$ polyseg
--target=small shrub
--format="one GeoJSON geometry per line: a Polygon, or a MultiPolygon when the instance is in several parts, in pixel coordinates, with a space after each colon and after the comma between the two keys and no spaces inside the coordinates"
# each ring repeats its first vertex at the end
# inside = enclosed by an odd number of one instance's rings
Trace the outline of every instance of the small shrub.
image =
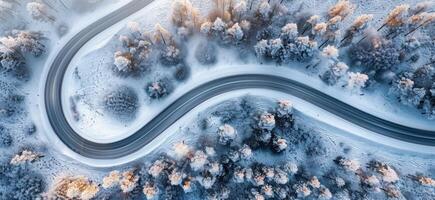
{"type": "Polygon", "coordinates": [[[104,101],[104,107],[106,111],[113,115],[118,116],[125,118],[125,117],[129,118],[134,117],[137,111],[138,106],[139,108],[138,101],[138,97],[134,89],[124,86],[122,86],[113,91],[112,91],[105,96],[104,101]]]}
{"type": "Polygon", "coordinates": [[[195,50],[195,57],[199,63],[203,64],[204,65],[211,65],[216,63],[217,59],[217,46],[211,42],[203,41],[199,43],[195,50]]]}

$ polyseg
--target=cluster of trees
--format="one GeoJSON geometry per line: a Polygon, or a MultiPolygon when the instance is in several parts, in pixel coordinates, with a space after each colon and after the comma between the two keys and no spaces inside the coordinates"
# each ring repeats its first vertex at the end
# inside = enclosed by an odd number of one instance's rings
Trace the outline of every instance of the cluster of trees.
{"type": "MultiPolygon", "coordinates": [[[[315,140],[326,140],[326,138],[318,138],[319,133],[314,133],[294,127],[294,112],[292,102],[285,100],[280,100],[275,107],[267,112],[257,112],[251,115],[248,99],[240,102],[238,112],[242,115],[228,115],[226,111],[212,113],[217,117],[222,116],[223,124],[208,127],[215,129],[215,135],[206,139],[200,139],[191,146],[183,141],[173,143],[172,149],[164,153],[143,165],[138,165],[123,172],[114,170],[102,179],[101,184],[81,176],[61,178],[50,191],[55,191],[56,197],[89,199],[93,198],[110,199],[116,198],[147,199],[267,199],[376,199],[422,197],[433,198],[435,194],[433,190],[435,186],[435,180],[425,174],[405,175],[400,173],[398,169],[387,163],[376,160],[370,160],[365,163],[343,156],[340,148],[339,155],[320,151],[324,144],[315,142],[315,140]],[[292,160],[290,155],[296,155],[301,149],[305,154],[302,160],[292,160]],[[307,160],[320,160],[326,168],[315,166],[307,160]],[[262,145],[257,147],[248,141],[255,140],[262,145]],[[273,157],[274,161],[270,163],[264,156],[273,157]],[[227,120],[228,116],[241,118],[236,120],[227,120]],[[282,137],[275,141],[276,134],[282,137]]],[[[332,145],[327,148],[337,148],[332,145]]]]}
{"type": "Polygon", "coordinates": [[[30,55],[37,57],[41,56],[46,50],[44,43],[44,38],[41,33],[21,30],[13,30],[6,36],[0,38],[0,70],[4,73],[12,73],[16,77],[20,79],[27,79],[29,75],[26,68],[26,61],[25,56],[30,55]]]}
{"type": "Polygon", "coordinates": [[[159,24],[155,24],[155,28],[152,32],[147,32],[141,28],[139,23],[135,22],[128,22],[129,33],[119,36],[121,43],[120,49],[114,53],[114,72],[123,76],[131,76],[148,74],[152,72],[154,66],[158,64],[173,71],[172,77],[168,76],[164,76],[148,82],[145,84],[144,89],[145,93],[152,99],[159,99],[168,95],[173,91],[174,81],[184,81],[190,76],[190,66],[187,65],[185,61],[186,51],[182,44],[183,37],[178,34],[173,34],[164,28],[159,24]]]}
{"type": "MultiPolygon", "coordinates": [[[[13,144],[13,138],[10,132],[9,126],[14,123],[17,119],[16,118],[22,110],[24,105],[24,97],[19,91],[14,83],[9,82],[2,80],[0,83],[0,118],[2,119],[0,125],[0,148],[9,147],[13,144]]],[[[3,76],[4,80],[7,78],[3,76]]]]}
{"type": "MultiPolygon", "coordinates": [[[[254,52],[261,61],[272,61],[281,64],[291,61],[310,63],[309,67],[325,66],[322,62],[326,62],[326,69],[321,67],[319,76],[327,85],[335,85],[341,82],[348,88],[359,91],[375,82],[390,83],[403,69],[419,60],[419,49],[425,46],[432,50],[433,43],[426,39],[424,34],[413,37],[413,33],[434,23],[435,15],[430,9],[434,3],[427,1],[411,6],[405,4],[397,6],[386,16],[382,25],[376,29],[369,25],[374,16],[370,14],[364,14],[357,16],[349,26],[345,27],[343,20],[351,15],[355,8],[353,4],[346,0],[341,0],[329,9],[326,16],[312,15],[301,12],[292,13],[286,7],[284,1],[246,0],[231,1],[227,0],[220,0],[215,2],[216,6],[205,19],[198,16],[198,11],[187,1],[178,1],[174,3],[173,22],[178,29],[188,30],[188,36],[198,32],[208,40],[198,45],[195,56],[200,63],[205,65],[216,63],[216,44],[223,46],[233,46],[243,52],[249,51],[254,52]],[[344,55],[338,54],[339,49],[343,49],[344,55]],[[340,60],[350,61],[351,66],[340,60]]],[[[430,92],[425,92],[428,99],[423,107],[426,113],[432,112],[433,103],[430,92]]],[[[422,91],[414,94],[418,98],[422,98],[422,91]]],[[[429,65],[434,64],[430,60],[429,65]]]]}
{"type": "MultiPolygon", "coordinates": [[[[432,4],[428,2],[420,3],[412,7],[405,5],[401,5],[392,10],[386,18],[384,25],[375,31],[370,25],[374,15],[364,14],[356,17],[348,27],[344,27],[343,20],[351,15],[356,7],[347,0],[341,0],[329,9],[325,16],[306,14],[301,11],[293,13],[287,8],[285,1],[247,0],[215,0],[215,7],[206,17],[200,16],[199,11],[188,1],[174,1],[171,18],[173,26],[169,31],[157,24],[154,31],[148,32],[141,30],[139,23],[132,22],[128,24],[131,33],[120,37],[123,49],[114,53],[114,64],[116,71],[126,74],[133,74],[154,64],[159,63],[165,66],[175,66],[173,78],[179,81],[186,80],[191,70],[184,60],[188,49],[183,47],[186,40],[197,34],[204,38],[195,48],[194,56],[200,64],[211,65],[217,62],[218,46],[231,46],[239,49],[241,53],[252,52],[262,61],[279,63],[300,62],[309,63],[308,67],[316,67],[321,66],[319,77],[328,85],[335,85],[339,83],[347,88],[358,91],[370,85],[371,81],[381,80],[385,83],[391,81],[391,73],[397,73],[400,65],[408,61],[416,62],[419,56],[415,53],[418,48],[418,41],[407,36],[412,32],[433,22],[434,16],[429,10],[432,4]],[[389,30],[404,29],[401,33],[385,33],[381,31],[385,26],[389,30]],[[350,60],[352,64],[350,68],[344,60],[350,60]],[[338,54],[342,47],[346,55],[338,54]],[[360,65],[364,68],[354,68],[360,65]],[[400,40],[396,38],[406,38],[400,40]]],[[[146,93],[152,98],[156,99],[166,96],[171,90],[173,86],[171,78],[166,77],[150,83],[145,86],[146,93]]]]}
{"type": "Polygon", "coordinates": [[[418,68],[413,71],[407,71],[402,73],[394,80],[392,85],[390,89],[390,93],[396,96],[400,102],[406,105],[410,105],[422,110],[423,114],[427,115],[431,119],[435,118],[435,70],[433,65],[425,65],[418,68]]]}
{"type": "MultiPolygon", "coordinates": [[[[232,45],[244,52],[249,51],[254,52],[261,61],[272,61],[282,64],[292,61],[313,63],[323,53],[318,50],[327,45],[331,45],[323,48],[323,52],[327,51],[336,46],[344,47],[352,43],[354,38],[362,35],[373,15],[360,15],[346,31],[345,37],[339,42],[340,23],[353,11],[355,6],[348,1],[340,1],[330,9],[325,17],[328,21],[322,22],[322,17],[315,15],[305,15],[301,16],[293,14],[286,8],[284,1],[247,1],[243,0],[237,1],[221,0],[215,2],[216,8],[210,12],[206,18],[199,17],[197,11],[189,1],[177,1],[173,7],[173,22],[177,28],[189,29],[189,35],[198,32],[208,39],[200,43],[195,52],[195,56],[200,63],[206,65],[216,63],[216,43],[225,46],[232,45]]],[[[327,83],[334,86],[342,76],[347,79],[345,85],[359,89],[366,86],[364,73],[350,73],[346,76],[349,67],[338,59],[338,53],[334,55],[328,55],[328,68],[320,77],[327,83]]],[[[319,63],[309,64],[317,67],[319,63]]],[[[367,55],[366,51],[360,55],[367,55]]]]}
{"type": "Polygon", "coordinates": [[[24,199],[42,199],[42,193],[46,190],[46,185],[45,181],[41,175],[31,169],[30,165],[26,164],[22,164],[18,165],[7,163],[0,163],[0,198],[3,199],[21,200],[24,199]]]}

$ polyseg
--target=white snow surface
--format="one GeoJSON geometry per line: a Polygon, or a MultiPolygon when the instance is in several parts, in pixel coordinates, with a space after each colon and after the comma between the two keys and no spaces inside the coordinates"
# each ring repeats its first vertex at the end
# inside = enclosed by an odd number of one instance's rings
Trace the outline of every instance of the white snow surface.
{"type": "MultiPolygon", "coordinates": [[[[203,67],[191,57],[192,69],[192,78],[185,83],[180,84],[170,96],[160,101],[141,106],[139,115],[133,124],[117,127],[118,123],[98,123],[98,121],[92,121],[87,124],[81,124],[80,128],[75,128],[85,138],[96,142],[107,143],[123,139],[127,137],[139,129],[166,107],[186,92],[206,82],[223,77],[239,74],[267,74],[285,77],[308,85],[351,105],[374,115],[397,123],[419,128],[430,130],[434,130],[433,121],[427,119],[415,109],[408,107],[389,99],[385,95],[385,90],[379,90],[375,92],[368,92],[362,96],[358,93],[346,90],[338,86],[332,87],[325,85],[317,76],[313,76],[303,72],[304,64],[294,64],[291,66],[259,65],[253,57],[251,63],[241,63],[233,56],[236,52],[226,51],[220,48],[219,63],[210,68],[203,67]]],[[[145,99],[143,90],[144,84],[128,84],[138,90],[141,95],[139,99],[145,99]]],[[[64,90],[62,99],[66,101],[71,94],[71,91],[64,90]]],[[[63,102],[68,117],[71,116],[68,102],[63,102]]],[[[110,120],[110,118],[92,118],[103,120],[110,120]]],[[[87,112],[94,112],[91,109],[87,112]]]]}
{"type": "MultiPolygon", "coordinates": [[[[201,84],[220,77],[237,74],[251,73],[279,75],[302,82],[352,105],[375,115],[401,124],[424,129],[435,130],[434,122],[426,119],[416,110],[402,105],[385,97],[385,90],[381,90],[371,93],[367,93],[363,96],[344,90],[340,87],[328,87],[315,75],[304,72],[305,65],[293,64],[289,66],[260,65],[254,57],[248,58],[241,61],[235,56],[238,53],[230,49],[219,49],[218,63],[210,67],[201,66],[195,59],[190,51],[188,62],[192,68],[192,75],[188,81],[177,86],[176,90],[167,98],[160,101],[141,105],[139,114],[134,122],[126,124],[115,121],[107,117],[102,117],[91,109],[79,108],[82,114],[91,116],[81,124],[75,123],[73,119],[69,119],[75,130],[87,139],[101,143],[107,143],[126,138],[148,122],[164,108],[184,93],[201,84]]],[[[44,124],[46,138],[53,147],[58,149],[65,155],[80,161],[88,165],[98,167],[108,167],[126,163],[137,159],[158,148],[164,147],[168,140],[176,140],[175,133],[191,121],[193,117],[197,113],[223,100],[247,94],[260,94],[274,98],[283,97],[290,98],[295,104],[295,109],[325,124],[336,126],[346,134],[352,133],[358,138],[362,137],[373,141],[400,149],[421,152],[434,152],[432,148],[398,141],[363,129],[352,124],[304,101],[285,94],[281,94],[273,91],[251,90],[240,90],[217,96],[203,103],[178,121],[151,143],[139,151],[124,158],[113,160],[96,160],[85,158],[69,150],[52,131],[46,119],[43,105],[36,102],[31,103],[32,114],[36,124],[44,124]],[[34,110],[41,112],[42,116],[35,114],[34,110]]],[[[71,75],[77,65],[81,67],[90,61],[99,62],[93,58],[85,58],[88,54],[111,44],[114,34],[122,31],[128,21],[134,20],[139,22],[148,29],[152,29],[156,20],[167,28],[169,24],[167,12],[170,7],[171,0],[154,1],[147,7],[111,27],[90,41],[80,50],[71,63],[65,79],[62,97],[64,109],[67,117],[71,117],[69,98],[74,93],[75,85],[71,75]]],[[[101,10],[97,13],[93,13],[83,17],[87,20],[76,20],[80,24],[74,26],[67,35],[53,45],[44,70],[46,72],[57,51],[70,37],[84,26],[117,8],[121,3],[111,8],[101,10]]],[[[380,20],[384,10],[389,9],[400,2],[381,3],[374,8],[375,3],[362,5],[358,12],[375,13],[375,19],[380,20]]],[[[135,81],[125,82],[119,79],[111,79],[112,85],[106,85],[109,87],[122,82],[137,89],[141,103],[145,100],[143,89],[145,82],[135,81]]],[[[31,95],[43,102],[43,89],[45,82],[45,77],[40,80],[39,94],[31,95]]],[[[199,0],[193,2],[196,7],[207,7],[208,3],[199,0]]],[[[312,8],[319,6],[314,0],[306,2],[307,7],[312,8]]],[[[333,1],[327,1],[321,6],[331,6],[333,1]]],[[[198,41],[194,40],[190,44],[193,48],[198,41]]],[[[112,56],[114,51],[101,53],[112,56]]],[[[111,57],[103,57],[102,59],[111,59],[111,57]]]]}
{"type": "Polygon", "coordinates": [[[53,137],[52,144],[57,146],[61,153],[92,167],[111,167],[128,163],[139,159],[154,152],[163,151],[169,151],[171,145],[178,141],[187,140],[193,141],[200,135],[185,134],[188,129],[197,122],[196,118],[198,114],[224,101],[242,97],[248,95],[263,96],[274,101],[285,99],[293,102],[295,111],[302,124],[309,124],[310,127],[325,131],[331,138],[340,137],[358,144],[355,148],[359,149],[369,145],[372,152],[378,152],[393,151],[399,155],[401,151],[406,154],[417,154],[423,157],[431,157],[435,151],[435,147],[421,145],[409,143],[383,136],[355,125],[303,100],[287,94],[279,92],[261,89],[243,89],[219,95],[207,100],[191,110],[190,114],[184,116],[178,120],[150,143],[146,145],[138,151],[124,157],[117,159],[99,160],[87,158],[73,152],[68,148],[57,138],[53,137]]]}
{"type": "MultiPolygon", "coordinates": [[[[106,30],[90,41],[78,52],[71,63],[64,81],[62,97],[65,113],[75,130],[85,138],[89,140],[101,143],[108,143],[126,138],[144,125],[174,100],[187,91],[200,84],[216,78],[239,73],[267,73],[275,75],[281,75],[302,82],[352,105],[382,118],[413,127],[435,130],[432,121],[428,120],[423,116],[416,109],[399,104],[393,99],[385,95],[388,89],[383,89],[372,92],[367,92],[364,96],[344,90],[340,87],[328,87],[314,74],[307,73],[301,63],[288,66],[260,65],[254,57],[246,58],[241,62],[236,56],[237,52],[226,49],[219,49],[218,63],[210,68],[206,68],[197,63],[193,56],[193,49],[189,53],[188,62],[193,69],[190,80],[177,86],[176,90],[167,98],[160,101],[149,102],[144,93],[145,81],[136,79],[124,79],[105,73],[100,73],[101,71],[108,70],[107,63],[112,63],[114,49],[109,49],[115,45],[113,44],[117,34],[122,34],[128,21],[137,21],[147,30],[152,30],[155,23],[158,22],[167,28],[171,27],[167,10],[171,9],[171,0],[155,1],[145,8],[106,30]],[[141,105],[139,113],[133,122],[119,122],[118,120],[106,117],[96,101],[100,100],[105,90],[122,84],[132,86],[138,92],[141,105]],[[95,85],[85,89],[95,91],[96,95],[95,102],[91,105],[78,104],[79,113],[83,117],[78,123],[72,119],[69,98],[80,90],[72,75],[76,67],[98,80],[91,80],[90,83],[95,85]]],[[[356,4],[360,6],[355,13],[358,14],[364,12],[375,14],[375,19],[380,20],[382,16],[380,11],[374,8],[374,4],[356,4]]],[[[308,10],[317,6],[329,7],[336,1],[329,1],[320,6],[317,1],[309,1],[304,3],[308,10]]],[[[205,13],[211,2],[193,1],[193,5],[205,13]]],[[[198,42],[194,40],[186,46],[195,47],[198,42]]],[[[385,7],[385,4],[377,6],[385,7]]],[[[162,74],[166,72],[156,72],[162,74]]]]}

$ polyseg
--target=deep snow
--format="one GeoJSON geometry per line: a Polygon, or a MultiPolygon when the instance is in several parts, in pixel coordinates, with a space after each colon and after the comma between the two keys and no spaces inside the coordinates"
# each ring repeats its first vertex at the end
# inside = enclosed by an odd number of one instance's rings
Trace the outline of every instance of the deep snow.
{"type": "MultiPolygon", "coordinates": [[[[433,121],[427,119],[416,109],[399,104],[393,97],[388,96],[388,88],[381,88],[375,91],[368,91],[361,94],[345,90],[339,86],[326,86],[315,73],[305,70],[303,64],[291,64],[287,66],[259,65],[255,57],[239,59],[236,50],[219,48],[218,63],[209,67],[205,67],[198,63],[194,57],[194,49],[200,39],[194,39],[187,44],[189,51],[187,62],[192,68],[191,78],[187,82],[177,85],[175,91],[167,98],[157,101],[150,101],[144,94],[145,80],[153,80],[166,75],[168,70],[164,68],[158,68],[151,74],[143,78],[120,78],[114,75],[110,69],[113,62],[113,54],[116,49],[118,35],[126,32],[125,24],[130,21],[137,21],[147,30],[152,30],[155,22],[159,22],[166,28],[170,27],[169,17],[166,11],[170,9],[171,1],[158,1],[153,3],[141,11],[136,13],[103,32],[89,42],[80,50],[71,63],[65,79],[62,97],[64,109],[69,120],[77,132],[89,140],[104,143],[118,140],[127,137],[146,123],[181,94],[204,82],[233,73],[268,73],[280,75],[300,81],[350,104],[375,115],[398,123],[429,130],[434,130],[433,121]],[[104,115],[100,104],[103,94],[109,89],[118,85],[127,85],[137,89],[142,104],[139,109],[139,113],[133,122],[124,122],[104,115]],[[89,101],[78,102],[77,106],[81,119],[77,121],[72,120],[70,97],[78,94],[85,96],[88,95],[89,101]],[[74,74],[77,67],[82,81],[74,80],[74,74]],[[148,14],[158,10],[151,15],[148,14]]],[[[382,3],[359,3],[355,2],[358,6],[354,14],[367,13],[374,14],[375,26],[383,22],[381,20],[384,15],[384,10],[389,10],[400,2],[388,4],[382,3]]],[[[328,1],[321,5],[316,1],[308,1],[303,4],[305,9],[314,13],[332,6],[335,1],[328,1]]],[[[211,4],[203,1],[193,1],[193,5],[199,8],[205,13],[211,4]]],[[[348,18],[344,21],[349,23],[352,19],[348,18]]],[[[295,3],[290,6],[295,7],[299,5],[295,3]]]]}

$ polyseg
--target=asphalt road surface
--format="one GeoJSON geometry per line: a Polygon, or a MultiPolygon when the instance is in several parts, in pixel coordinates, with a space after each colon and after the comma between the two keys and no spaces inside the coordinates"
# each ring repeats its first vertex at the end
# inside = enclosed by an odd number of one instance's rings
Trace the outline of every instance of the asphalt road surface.
{"type": "Polygon", "coordinates": [[[148,123],[138,131],[127,138],[113,143],[97,143],[87,140],[74,131],[68,122],[62,108],[61,92],[64,75],[73,57],[84,44],[102,31],[149,4],[153,0],[135,0],[84,29],[72,38],[61,50],[53,62],[48,74],[44,95],[47,115],[50,123],[54,131],[63,143],[75,152],[85,157],[96,159],[114,159],[128,155],[142,148],[162,133],[177,120],[198,105],[210,98],[228,92],[241,89],[268,89],[286,93],[305,100],[352,123],[374,132],[403,141],[430,146],[435,146],[435,131],[423,130],[405,126],[372,115],[349,105],[335,98],[304,84],[278,76],[253,74],[237,75],[216,79],[199,86],[186,93],[166,108],[148,123]]]}

